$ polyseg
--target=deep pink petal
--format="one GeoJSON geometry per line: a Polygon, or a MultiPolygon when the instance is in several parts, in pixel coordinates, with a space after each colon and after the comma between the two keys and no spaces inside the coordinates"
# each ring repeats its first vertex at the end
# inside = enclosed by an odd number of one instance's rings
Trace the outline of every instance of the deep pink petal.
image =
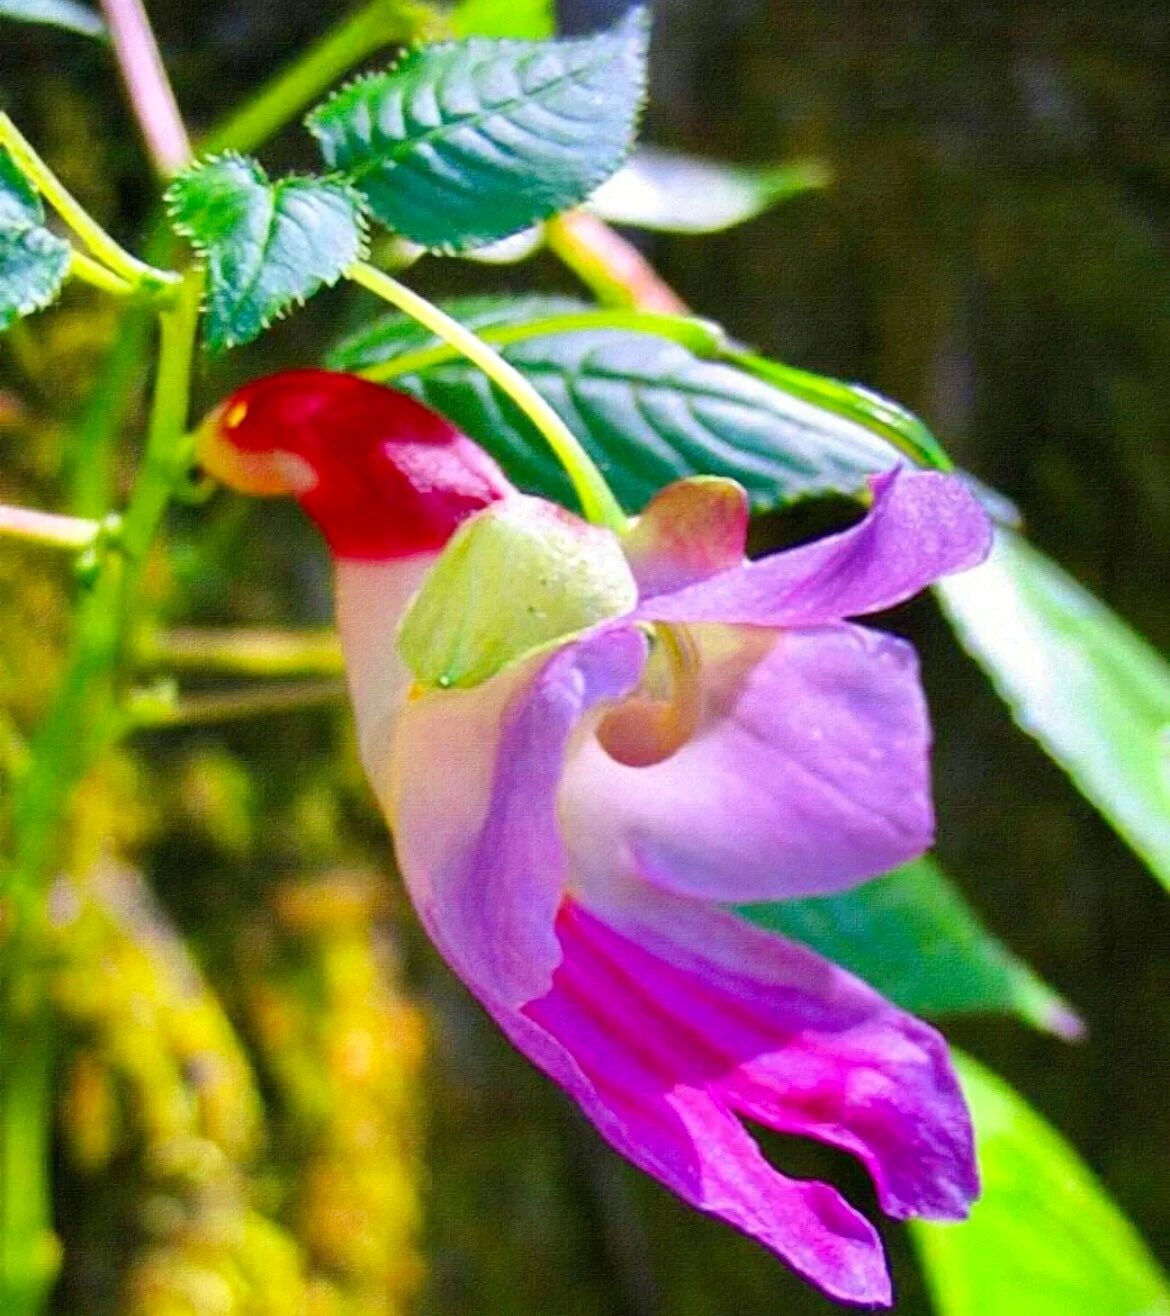
{"type": "Polygon", "coordinates": [[[659,895],[597,916],[567,901],[556,924],[564,955],[548,994],[518,1013],[485,996],[484,1002],[515,1044],[571,1094],[612,1146],[691,1204],[725,1220],[770,1248],[835,1299],[888,1305],[890,1292],[879,1240],[871,1225],[827,1184],[791,1180],[768,1165],[739,1117],[841,1146],[857,1154],[873,1173],[883,1205],[894,1214],[960,1219],[976,1190],[970,1125],[941,1040],[931,1029],[892,1007],[857,980],[800,947],[759,931],[720,911],[659,895]]]}
{"type": "Polygon", "coordinates": [[[703,716],[695,734],[670,757],[651,766],[631,767],[611,759],[595,738],[583,744],[568,765],[563,790],[562,818],[573,859],[585,888],[631,870],[674,892],[726,902],[780,899],[840,890],[904,862],[927,849],[934,835],[928,759],[930,731],[913,649],[900,639],[846,624],[777,634],[757,628],[702,626],[687,628],[701,655],[703,716]]]}
{"type": "Polygon", "coordinates": [[[622,543],[643,599],[678,589],[738,566],[744,563],[749,514],[746,491],[734,481],[712,477],[702,477],[678,481],[665,487],[652,498],[622,543]]]}
{"type": "Polygon", "coordinates": [[[415,905],[459,973],[474,987],[516,1006],[545,993],[561,954],[553,926],[568,872],[557,816],[557,797],[567,748],[574,729],[591,708],[626,694],[638,681],[646,655],[646,639],[637,629],[617,627],[599,631],[553,654],[527,660],[473,689],[429,692],[405,705],[395,731],[387,807],[394,833],[398,860],[415,905]]]}
{"type": "Polygon", "coordinates": [[[886,609],[916,594],[940,576],[977,565],[990,550],[992,530],[985,512],[958,476],[899,468],[873,481],[874,505],[864,520],[849,531],[756,561],[669,594],[644,601],[639,614],[651,619],[684,622],[710,621],[771,626],[812,626],[886,609]]]}

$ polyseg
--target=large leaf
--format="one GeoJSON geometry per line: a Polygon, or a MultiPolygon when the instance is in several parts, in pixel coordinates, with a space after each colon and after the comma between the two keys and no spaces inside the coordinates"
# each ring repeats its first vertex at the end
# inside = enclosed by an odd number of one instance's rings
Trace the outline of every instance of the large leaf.
{"type": "Polygon", "coordinates": [[[983,1192],[968,1222],[960,1225],[912,1224],[912,1230],[939,1316],[1170,1316],[1170,1286],[1135,1231],[1069,1145],[1004,1082],[968,1058],[954,1056],[976,1128],[983,1192]]]}
{"type": "Polygon", "coordinates": [[[552,36],[556,29],[555,0],[463,0],[450,13],[450,23],[455,35],[500,38],[542,39],[552,36]]]}
{"type": "MultiPolygon", "coordinates": [[[[625,508],[637,512],[662,485],[695,472],[730,476],[744,484],[757,508],[773,507],[821,492],[859,493],[870,474],[887,469],[899,459],[899,450],[867,427],[716,359],[723,350],[721,335],[703,322],[614,312],[571,312],[516,326],[502,309],[494,326],[480,319],[475,326],[552,404],[589,449],[625,508]]],[[[428,402],[494,453],[521,487],[564,501],[572,501],[572,492],[560,468],[528,421],[473,367],[441,348],[426,354],[426,340],[397,317],[385,321],[334,351],[329,364],[346,369],[363,368],[428,402]]]]}
{"type": "Polygon", "coordinates": [[[975,913],[930,858],[923,858],[853,890],[829,896],[744,907],[742,911],[752,921],[804,943],[862,977],[889,998],[913,1013],[932,1014],[982,1011],[1011,1012],[1041,1028],[1068,1037],[1078,1035],[1081,1025],[1066,1004],[984,927],[975,913]]]}
{"type": "Polygon", "coordinates": [[[610,222],[662,231],[692,234],[713,233],[750,220],[778,203],[811,190],[826,187],[832,177],[824,164],[811,160],[758,168],[728,165],[652,148],[642,148],[590,199],[589,208],[610,222]]]}
{"type": "Polygon", "coordinates": [[[583,201],[622,164],[631,147],[644,91],[647,27],[644,12],[638,9],[608,33],[575,40],[534,42],[474,39],[413,49],[392,71],[355,81],[315,110],[306,121],[330,166],[346,173],[364,195],[372,212],[393,230],[431,249],[455,251],[495,241],[583,201]]]}
{"type": "Polygon", "coordinates": [[[0,0],[0,17],[53,26],[76,33],[92,37],[103,37],[106,33],[105,23],[97,12],[73,0],[0,0]]]}
{"type": "Polygon", "coordinates": [[[207,267],[207,342],[214,350],[248,342],[288,309],[338,279],[364,252],[360,199],[346,183],[333,179],[294,177],[271,182],[257,161],[228,153],[197,165],[175,179],[166,195],[173,226],[193,243],[207,267]]]}
{"type": "Polygon", "coordinates": [[[55,299],[68,274],[71,256],[70,245],[49,231],[44,224],[44,213],[39,199],[8,154],[0,148],[0,330],[4,330],[16,320],[48,305],[55,299]]]}
{"type": "Polygon", "coordinates": [[[940,582],[936,590],[965,647],[982,666],[1024,730],[1037,739],[1163,882],[1170,886],[1170,665],[1124,622],[1044,556],[1010,531],[1000,530],[992,558],[981,568],[940,582]]]}

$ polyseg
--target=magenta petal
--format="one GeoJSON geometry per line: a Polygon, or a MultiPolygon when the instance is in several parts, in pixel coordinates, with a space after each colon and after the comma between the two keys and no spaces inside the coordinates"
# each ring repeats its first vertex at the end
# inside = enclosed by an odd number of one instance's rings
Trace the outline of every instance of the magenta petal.
{"type": "Polygon", "coordinates": [[[768,1165],[738,1116],[848,1148],[872,1170],[884,1204],[897,1213],[958,1219],[976,1190],[969,1121],[941,1041],[932,1030],[895,1009],[854,978],[803,949],[753,928],[725,913],[664,896],[623,912],[608,908],[600,918],[567,901],[556,924],[564,954],[549,993],[517,1013],[483,998],[513,1042],[571,1094],[614,1147],[685,1200],[753,1236],[835,1299],[888,1305],[890,1291],[879,1239],[871,1225],[827,1184],[793,1181],[768,1165]]]}
{"type": "Polygon", "coordinates": [[[772,626],[811,626],[882,610],[907,599],[943,575],[978,565],[990,551],[991,523],[975,498],[957,476],[899,468],[873,481],[874,505],[865,519],[849,531],[724,572],[705,581],[644,601],[638,613],[648,619],[683,622],[711,621],[772,626]]]}
{"type": "Polygon", "coordinates": [[[557,817],[557,798],[569,739],[580,720],[596,705],[625,695],[638,681],[646,656],[646,638],[635,628],[613,627],[591,634],[548,657],[528,661],[471,690],[431,692],[405,706],[397,730],[389,804],[399,862],[419,915],[460,975],[476,989],[516,1007],[546,991],[561,951],[553,927],[568,873],[557,817]]]}
{"type": "Polygon", "coordinates": [[[667,759],[648,767],[627,767],[608,756],[595,739],[583,745],[568,765],[563,792],[563,825],[584,886],[632,871],[676,893],[732,903],[780,899],[841,890],[916,856],[929,847],[933,834],[928,755],[930,731],[913,649],[900,639],[847,624],[775,634],[758,628],[698,626],[689,629],[701,657],[703,720],[690,740],[667,759]]]}

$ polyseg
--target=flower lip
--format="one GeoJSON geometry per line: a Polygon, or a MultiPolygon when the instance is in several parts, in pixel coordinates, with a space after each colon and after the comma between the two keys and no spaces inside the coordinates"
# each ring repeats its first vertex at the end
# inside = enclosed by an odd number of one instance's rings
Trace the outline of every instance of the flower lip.
{"type": "Polygon", "coordinates": [[[239,491],[262,496],[295,496],[321,529],[336,556],[370,560],[392,559],[441,548],[465,518],[515,491],[491,458],[447,420],[406,395],[352,375],[307,368],[264,377],[245,386],[208,414],[197,435],[197,454],[208,472],[239,491]]]}

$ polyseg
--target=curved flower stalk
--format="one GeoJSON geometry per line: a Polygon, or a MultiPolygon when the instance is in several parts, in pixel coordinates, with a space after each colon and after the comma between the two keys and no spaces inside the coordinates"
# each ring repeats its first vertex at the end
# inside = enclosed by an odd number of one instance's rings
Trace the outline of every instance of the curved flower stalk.
{"type": "Polygon", "coordinates": [[[921,853],[932,840],[928,718],[910,646],[844,619],[893,606],[943,574],[977,564],[989,548],[989,523],[960,481],[899,468],[875,481],[872,510],[855,529],[754,563],[745,560],[746,498],[730,481],[690,480],[662,490],[624,540],[517,492],[474,444],[416,402],[353,377],[306,371],[261,380],[236,394],[205,422],[201,447],[210,470],[249,491],[294,493],[323,530],[336,558],[338,615],[365,764],[395,836],[398,859],[418,913],[441,952],[519,1049],[570,1093],[612,1146],[689,1202],[750,1234],[837,1300],[888,1304],[891,1292],[878,1234],[830,1185],[788,1179],[766,1163],[742,1120],[817,1139],[854,1153],[873,1175],[882,1209],[895,1218],[962,1219],[978,1189],[969,1119],[941,1037],[847,973],[800,946],[742,923],[724,905],[839,891],[921,853]]]}

